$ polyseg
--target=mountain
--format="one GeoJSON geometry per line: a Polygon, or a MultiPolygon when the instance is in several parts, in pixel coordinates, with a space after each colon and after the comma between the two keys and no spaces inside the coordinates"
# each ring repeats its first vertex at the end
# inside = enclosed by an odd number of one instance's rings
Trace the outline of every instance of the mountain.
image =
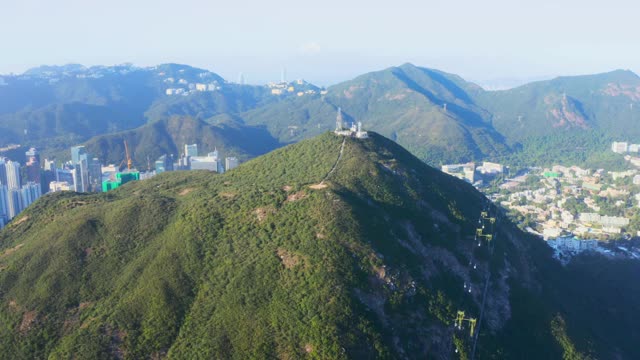
{"type": "Polygon", "coordinates": [[[142,358],[356,358],[469,358],[475,346],[477,358],[638,358],[639,283],[632,281],[640,269],[637,261],[615,262],[596,256],[579,257],[565,268],[551,258],[551,251],[542,241],[520,231],[470,185],[431,168],[392,141],[372,132],[367,140],[343,138],[327,133],[266,154],[222,175],[200,172],[167,172],[148,180],[129,183],[111,192],[98,194],[52,193],[41,198],[0,233],[0,353],[17,358],[137,359],[142,358]],[[476,347],[467,322],[460,331],[452,326],[458,310],[465,311],[465,317],[479,319],[476,347]],[[494,230],[492,242],[479,247],[474,236],[480,222],[494,230]],[[480,217],[482,210],[497,219],[494,225],[480,217]]]}
{"type": "Polygon", "coordinates": [[[261,87],[229,85],[218,75],[209,71],[179,64],[166,64],[148,68],[141,68],[126,64],[112,67],[99,66],[87,68],[80,65],[48,66],[33,69],[20,76],[3,77],[5,85],[0,86],[0,144],[15,143],[26,143],[43,148],[58,144],[57,149],[66,148],[95,136],[131,129],[175,115],[189,115],[207,118],[221,113],[245,111],[260,104],[263,99],[271,100],[266,95],[267,91],[261,87]],[[171,96],[165,95],[166,89],[179,89],[193,92],[188,96],[179,95],[171,96]],[[196,84],[202,84],[204,91],[194,91],[196,84]]]}
{"type": "Polygon", "coordinates": [[[235,156],[243,161],[263,154],[282,146],[265,128],[256,126],[246,126],[230,121],[212,125],[188,116],[173,116],[167,119],[157,121],[132,130],[119,133],[104,135],[93,138],[85,144],[89,153],[97,157],[104,163],[120,164],[125,157],[124,141],[126,140],[135,166],[141,169],[146,169],[148,165],[147,160],[152,162],[164,154],[174,154],[176,159],[183,153],[185,144],[196,144],[202,153],[212,152],[216,148],[225,156],[235,156]]]}
{"type": "Polygon", "coordinates": [[[560,163],[600,166],[618,160],[603,155],[614,140],[635,141],[640,135],[638,128],[640,91],[640,78],[631,71],[620,70],[596,75],[561,77],[546,81],[540,81],[507,90],[488,91],[455,75],[410,64],[404,65],[366,74],[329,88],[326,95],[302,98],[293,98],[259,107],[237,115],[247,123],[264,125],[282,141],[295,141],[318,134],[333,127],[336,109],[341,107],[348,121],[363,121],[365,126],[393,139],[430,164],[448,163],[484,159],[491,159],[513,164],[531,165],[532,160],[541,165],[560,163]]]}
{"type": "Polygon", "coordinates": [[[603,74],[564,77],[531,83],[508,90],[488,91],[453,74],[407,64],[365,74],[323,90],[301,80],[257,86],[232,84],[210,71],[177,64],[168,64],[143,68],[130,65],[84,67],[73,65],[34,68],[22,75],[3,77],[0,83],[0,146],[15,143],[43,148],[44,153],[60,151],[96,136],[121,132],[175,116],[188,116],[214,124],[231,121],[242,127],[264,127],[279,142],[285,144],[316,136],[334,128],[337,109],[341,108],[346,122],[362,121],[366,129],[376,131],[396,141],[424,161],[433,165],[471,161],[492,160],[514,165],[547,165],[559,163],[593,166],[617,161],[604,155],[613,140],[636,141],[640,134],[637,122],[640,117],[640,78],[631,71],[619,70],[603,74]]]}
{"type": "Polygon", "coordinates": [[[594,75],[561,77],[546,81],[536,82],[508,90],[487,92],[480,91],[474,94],[478,103],[493,114],[493,123],[496,129],[512,141],[519,141],[528,137],[550,135],[559,132],[577,132],[585,130],[596,130],[605,135],[628,138],[640,136],[637,124],[640,114],[637,104],[640,99],[640,77],[630,71],[618,70],[612,72],[594,75]]]}
{"type": "Polygon", "coordinates": [[[467,88],[478,87],[456,76],[435,70],[417,67],[411,64],[404,65],[366,74],[349,81],[330,87],[324,96],[293,98],[264,107],[260,107],[237,115],[249,124],[263,124],[282,141],[293,141],[312,136],[335,127],[336,110],[340,107],[348,121],[363,121],[365,126],[393,139],[420,158],[430,163],[469,161],[504,154],[508,149],[502,136],[489,123],[490,113],[477,105],[467,92],[467,88]]]}

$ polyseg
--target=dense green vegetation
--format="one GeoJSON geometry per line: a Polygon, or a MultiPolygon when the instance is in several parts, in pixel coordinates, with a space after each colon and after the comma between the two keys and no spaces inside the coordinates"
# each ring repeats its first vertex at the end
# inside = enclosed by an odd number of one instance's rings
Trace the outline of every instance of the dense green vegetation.
{"type": "MultiPolygon", "coordinates": [[[[165,96],[165,89],[174,85],[164,82],[166,78],[183,79],[192,83],[201,82],[216,82],[223,85],[224,80],[216,74],[189,66],[173,64],[164,64],[156,67],[143,69],[128,66],[98,67],[87,69],[79,65],[72,65],[61,67],[43,67],[30,70],[23,76],[10,79],[9,86],[0,86],[0,145],[15,143],[41,148],[49,156],[97,136],[120,132],[124,130],[137,128],[146,124],[169,119],[173,116],[191,116],[202,120],[221,113],[233,113],[245,111],[273,100],[264,87],[225,85],[219,91],[198,93],[188,96],[165,96]],[[99,76],[86,76],[96,72],[99,76]]],[[[142,163],[147,159],[136,159],[142,163]]]]}
{"type": "MultiPolygon", "coordinates": [[[[78,65],[38,68],[0,88],[0,145],[15,143],[42,148],[48,157],[93,137],[116,133],[167,120],[174,116],[189,117],[215,125],[231,123],[240,134],[239,139],[251,138],[253,144],[266,149],[312,137],[334,128],[337,108],[341,107],[347,122],[362,121],[365,127],[393,139],[424,161],[431,165],[484,160],[501,161],[511,165],[544,166],[556,163],[573,164],[585,167],[623,168],[623,159],[608,153],[610,142],[616,140],[635,142],[640,135],[636,122],[640,117],[638,105],[640,78],[627,70],[595,75],[567,77],[533,83],[503,91],[487,91],[455,75],[407,64],[363,75],[328,88],[327,94],[320,94],[319,89],[308,83],[295,84],[295,91],[275,97],[266,86],[230,84],[212,72],[183,65],[166,64],[154,68],[140,69],[123,66],[99,68],[108,75],[95,78],[83,76],[87,70],[78,65]],[[188,96],[165,96],[164,91],[179,79],[193,83],[217,81],[221,86],[217,91],[195,93],[188,96]],[[312,90],[316,93],[296,96],[297,91],[312,90]],[[57,74],[54,82],[49,82],[47,74],[57,74]],[[169,77],[175,82],[165,82],[169,77]]],[[[171,147],[160,141],[160,148],[142,150],[133,160],[140,164],[146,163],[146,155],[162,152],[171,147]]],[[[100,153],[107,158],[112,158],[107,148],[100,153]]],[[[230,145],[240,149],[243,145],[234,140],[230,145]]]]}
{"type": "Polygon", "coordinates": [[[484,159],[504,162],[511,165],[544,166],[561,163],[596,168],[620,169],[626,166],[622,159],[609,151],[611,142],[623,140],[633,142],[639,135],[634,120],[639,118],[640,105],[633,107],[639,95],[635,89],[640,83],[640,79],[631,72],[621,71],[589,76],[564,77],[530,84],[506,91],[487,91],[454,75],[405,64],[404,65],[366,74],[329,88],[326,96],[307,97],[279,102],[237,114],[246,123],[265,125],[272,134],[284,142],[297,141],[334,127],[336,109],[341,106],[347,121],[363,121],[365,126],[395,140],[427,163],[434,165],[484,159]]]}
{"type": "Polygon", "coordinates": [[[596,130],[602,135],[633,141],[630,137],[640,136],[636,123],[640,115],[637,103],[638,96],[637,87],[640,83],[640,78],[631,71],[616,70],[612,72],[593,75],[565,77],[559,77],[552,80],[536,82],[508,90],[487,92],[477,91],[472,95],[478,104],[492,113],[492,125],[511,142],[521,141],[530,137],[553,135],[559,132],[578,132],[591,129],[596,130]]]}
{"type": "MultiPolygon", "coordinates": [[[[174,116],[167,119],[154,122],[133,130],[101,136],[93,138],[85,144],[88,152],[97,157],[104,163],[120,164],[125,157],[124,141],[126,140],[135,165],[140,169],[147,169],[147,159],[152,164],[159,156],[173,154],[176,160],[183,153],[185,144],[198,144],[199,153],[203,156],[217,148],[222,156],[236,156],[243,161],[263,154],[282,146],[264,127],[243,125],[230,121],[211,125],[191,117],[179,116],[174,116]]],[[[66,149],[59,157],[68,156],[66,149]]]]}
{"type": "Polygon", "coordinates": [[[349,123],[362,120],[366,129],[374,130],[396,141],[421,159],[433,164],[477,160],[484,157],[505,154],[508,149],[501,135],[496,132],[488,121],[490,114],[475,104],[462,87],[471,86],[455,75],[405,64],[404,65],[370,73],[331,87],[325,96],[313,96],[291,99],[268,106],[237,114],[246,123],[264,125],[282,141],[288,142],[315,135],[335,127],[336,114],[338,107],[342,108],[345,121],[349,123]]]}
{"type": "Polygon", "coordinates": [[[375,134],[368,140],[346,139],[341,160],[336,164],[343,139],[327,133],[249,161],[222,176],[200,171],[167,173],[102,194],[53,193],[40,199],[0,233],[0,352],[14,359],[209,358],[445,358],[454,356],[454,349],[470,357],[472,346],[467,330],[455,331],[451,325],[457,309],[477,318],[481,305],[480,294],[464,291],[463,282],[479,289],[488,275],[492,278],[478,345],[478,358],[560,358],[565,354],[593,354],[600,358],[637,357],[637,286],[622,291],[630,273],[639,271],[636,262],[618,266],[601,258],[587,258],[566,270],[552,260],[545,244],[522,233],[505,220],[499,224],[493,257],[473,241],[478,215],[486,203],[484,197],[467,184],[431,168],[392,141],[375,134]],[[589,299],[590,288],[598,290],[597,298],[589,299]],[[607,314],[592,316],[605,307],[607,314]]]}
{"type": "Polygon", "coordinates": [[[611,152],[611,143],[617,139],[605,136],[600,132],[590,130],[580,132],[560,131],[554,134],[527,138],[517,145],[515,152],[498,158],[495,160],[517,167],[523,167],[537,166],[550,167],[554,165],[570,166],[575,165],[586,168],[595,169],[605,168],[611,171],[628,169],[629,165],[622,155],[611,152]]]}

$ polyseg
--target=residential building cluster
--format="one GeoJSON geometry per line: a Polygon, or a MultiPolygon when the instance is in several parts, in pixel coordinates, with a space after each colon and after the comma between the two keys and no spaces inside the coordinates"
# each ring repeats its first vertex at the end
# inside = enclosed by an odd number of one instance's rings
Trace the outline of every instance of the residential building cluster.
{"type": "Polygon", "coordinates": [[[284,80],[277,82],[271,82],[266,85],[270,91],[271,95],[278,95],[294,94],[299,97],[307,95],[314,95],[319,93],[321,95],[326,95],[328,90],[322,89],[318,89],[304,80],[299,79],[293,82],[288,82],[284,80]]]}
{"type": "Polygon", "coordinates": [[[639,153],[640,151],[640,144],[631,144],[627,142],[613,142],[612,145],[612,151],[616,153],[624,154],[629,153],[639,153]]]}
{"type": "Polygon", "coordinates": [[[35,71],[31,71],[24,74],[13,76],[13,78],[18,78],[21,80],[43,80],[50,84],[54,84],[67,79],[99,79],[109,75],[119,74],[123,75],[138,71],[150,70],[147,68],[141,68],[128,63],[112,66],[96,66],[86,67],[79,65],[68,65],[51,69],[35,69],[35,71]]]}
{"type": "MultiPolygon", "coordinates": [[[[42,195],[41,186],[39,177],[33,177],[33,167],[39,168],[38,163],[30,160],[26,170],[27,178],[23,183],[21,168],[21,164],[4,158],[0,158],[0,229],[4,227],[7,223],[42,195]]],[[[34,149],[30,149],[31,154],[37,155],[34,149]]]]}
{"type": "MultiPolygon", "coordinates": [[[[214,92],[222,89],[221,84],[217,80],[213,79],[213,73],[207,72],[198,74],[199,81],[193,82],[181,77],[180,78],[168,77],[163,78],[163,82],[172,86],[165,90],[165,94],[170,96],[177,95],[187,96],[199,92],[214,92]]],[[[166,72],[159,72],[158,76],[162,77],[166,76],[166,72]]],[[[177,72],[180,74],[184,74],[185,70],[183,68],[177,72]]]]}
{"type": "Polygon", "coordinates": [[[55,162],[47,159],[41,164],[39,151],[33,147],[25,153],[28,162],[23,166],[17,162],[0,157],[0,228],[2,228],[23,210],[45,193],[61,191],[90,192],[104,192],[112,190],[130,181],[144,180],[163,172],[177,170],[207,170],[220,173],[230,170],[238,166],[239,162],[236,157],[221,158],[217,149],[203,156],[199,156],[197,143],[184,146],[184,153],[175,162],[172,155],[163,155],[154,163],[155,167],[145,172],[140,172],[134,169],[128,169],[121,171],[119,166],[113,164],[104,166],[97,158],[91,156],[86,150],[84,146],[75,146],[71,148],[71,160],[57,166],[55,162]]]}
{"type": "MultiPolygon", "coordinates": [[[[187,96],[199,92],[212,92],[216,91],[221,90],[221,86],[216,81],[209,83],[191,83],[184,79],[177,79],[177,86],[168,88],[165,90],[165,94],[170,96],[173,95],[178,95],[187,96]]],[[[174,78],[170,77],[163,80],[167,83],[175,84],[176,80],[174,78]]]]}
{"type": "Polygon", "coordinates": [[[188,96],[195,93],[208,92],[213,92],[221,90],[223,85],[215,78],[215,74],[208,72],[202,72],[197,75],[197,79],[193,80],[189,80],[185,73],[185,69],[181,69],[177,71],[178,76],[168,76],[166,72],[163,71],[156,74],[160,77],[164,77],[163,82],[170,87],[165,90],[165,94],[169,96],[177,95],[188,96]]]}
{"type": "Polygon", "coordinates": [[[184,153],[174,162],[172,155],[162,155],[155,163],[155,172],[156,174],[168,171],[179,170],[208,170],[214,172],[223,173],[238,166],[239,163],[237,157],[227,157],[223,160],[220,156],[217,148],[203,156],[199,155],[197,144],[184,144],[184,153]]]}
{"type": "Polygon", "coordinates": [[[475,177],[475,163],[471,162],[463,164],[452,164],[442,165],[441,168],[442,172],[446,173],[450,175],[455,176],[470,183],[474,183],[475,177]]]}
{"type": "MultiPolygon", "coordinates": [[[[530,168],[521,170],[516,176],[501,178],[499,182],[485,188],[491,200],[505,208],[523,229],[544,239],[554,251],[554,256],[563,263],[569,262],[571,257],[584,251],[595,251],[606,256],[640,258],[640,253],[620,251],[609,244],[608,240],[617,239],[629,239],[640,235],[640,224],[636,221],[640,214],[640,169],[631,169],[623,171],[606,171],[602,169],[586,169],[575,166],[563,166],[558,165],[548,168],[530,168]]],[[[460,172],[460,166],[445,169],[460,172]]],[[[626,152],[631,147],[627,143],[626,152]]],[[[618,150],[622,150],[622,146],[618,145],[618,150]]]]}
{"type": "MultiPolygon", "coordinates": [[[[631,231],[629,213],[635,211],[640,212],[640,192],[632,197],[630,191],[638,178],[638,170],[607,172],[602,169],[597,170],[583,169],[576,166],[555,166],[547,169],[529,169],[529,172],[511,179],[505,179],[500,186],[500,193],[492,194],[490,198],[507,209],[519,215],[530,232],[541,235],[547,240],[563,238],[568,235],[575,240],[574,235],[590,239],[598,238],[602,240],[620,236],[631,231]],[[529,176],[533,176],[537,181],[527,181],[529,176]],[[634,204],[629,199],[637,199],[634,204]]],[[[549,245],[579,250],[586,244],[569,245],[563,240],[549,245]]]]}
{"type": "Polygon", "coordinates": [[[441,171],[448,174],[459,178],[477,186],[481,185],[486,180],[488,180],[500,174],[503,174],[505,170],[505,166],[501,164],[490,162],[484,162],[478,166],[473,162],[461,164],[449,164],[441,166],[441,171]]]}
{"type": "Polygon", "coordinates": [[[554,239],[548,240],[547,243],[554,251],[554,257],[565,264],[571,259],[571,257],[577,254],[588,251],[598,252],[606,254],[611,252],[600,247],[597,239],[584,239],[574,236],[561,236],[554,239]]]}
{"type": "Polygon", "coordinates": [[[595,250],[598,245],[598,241],[595,239],[581,239],[577,237],[573,236],[562,236],[547,242],[551,247],[567,251],[579,252],[591,250],[595,250]]]}

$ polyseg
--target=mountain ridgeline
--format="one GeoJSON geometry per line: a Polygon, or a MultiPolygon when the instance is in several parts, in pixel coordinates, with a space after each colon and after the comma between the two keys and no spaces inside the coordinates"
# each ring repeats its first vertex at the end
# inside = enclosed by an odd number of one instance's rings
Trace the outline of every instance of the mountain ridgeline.
{"type": "Polygon", "coordinates": [[[262,126],[250,126],[239,124],[235,122],[223,122],[213,125],[191,117],[172,116],[143,126],[135,129],[113,134],[102,135],[91,139],[85,144],[88,151],[107,163],[119,164],[125,156],[124,140],[130,148],[132,158],[136,160],[134,165],[141,169],[147,169],[147,159],[154,160],[165,154],[172,154],[177,158],[183,151],[183,145],[196,143],[203,152],[211,152],[216,148],[226,156],[235,156],[244,161],[266,153],[282,145],[262,126]]]}
{"type": "MultiPolygon", "coordinates": [[[[17,143],[40,147],[47,153],[52,153],[86,141],[96,136],[121,132],[175,116],[191,116],[203,119],[222,113],[233,113],[245,111],[271,99],[265,96],[268,92],[262,87],[227,84],[218,74],[184,65],[166,64],[150,68],[138,68],[127,64],[113,67],[96,66],[89,69],[77,64],[60,67],[42,67],[31,70],[20,76],[4,77],[4,85],[0,85],[0,144],[17,143]],[[205,83],[217,91],[195,92],[189,96],[166,96],[166,89],[178,86],[179,81],[188,84],[205,83]]],[[[136,159],[140,164],[147,159],[136,159]]],[[[113,153],[105,158],[115,157],[113,153]]]]}
{"type": "MultiPolygon", "coordinates": [[[[487,159],[516,164],[534,159],[539,165],[558,163],[592,165],[603,160],[601,156],[612,140],[636,141],[640,134],[637,122],[640,117],[640,78],[632,72],[620,70],[596,75],[563,77],[532,83],[509,90],[488,91],[455,75],[407,64],[366,74],[322,90],[308,83],[296,81],[271,87],[234,84],[209,71],[176,64],[166,64],[150,68],[139,68],[128,65],[86,68],[78,65],[59,67],[41,67],[19,76],[4,77],[0,85],[0,145],[19,143],[42,147],[46,155],[101,135],[114,134],[122,141],[129,130],[159,121],[162,128],[174,116],[189,117],[215,125],[224,124],[231,125],[251,139],[257,128],[266,130],[270,137],[255,139],[264,148],[272,149],[320,134],[334,127],[337,109],[341,107],[346,121],[362,121],[365,127],[393,139],[429,165],[487,159]],[[212,91],[189,90],[199,83],[212,91]],[[177,87],[188,92],[165,95],[177,87]]],[[[121,158],[120,147],[103,147],[100,153],[104,159],[121,158]]],[[[147,154],[165,151],[166,147],[140,152],[143,158],[133,157],[136,163],[145,164],[147,154]]]]}
{"type": "Polygon", "coordinates": [[[469,160],[485,156],[496,156],[508,150],[501,135],[494,130],[488,121],[489,113],[476,106],[457,83],[463,80],[441,72],[420,68],[410,65],[402,66],[364,75],[355,79],[329,88],[326,96],[291,98],[277,104],[252,110],[237,116],[247,124],[264,124],[283,141],[289,140],[292,134],[277,130],[295,126],[294,139],[315,135],[334,126],[336,109],[341,107],[348,121],[362,121],[367,127],[393,139],[429,163],[469,160]]]}
{"type": "Polygon", "coordinates": [[[580,257],[565,268],[554,261],[545,243],[513,227],[474,187],[431,168],[394,142],[372,132],[364,141],[325,133],[252,160],[222,175],[196,171],[163,173],[149,180],[129,183],[116,190],[99,194],[56,193],[44,196],[0,233],[0,354],[11,354],[13,359],[123,359],[156,358],[185,359],[309,358],[318,359],[418,359],[477,358],[481,359],[638,358],[639,285],[633,281],[640,268],[636,262],[612,262],[599,257],[580,257]],[[466,311],[462,330],[453,326],[458,311],[466,311]],[[475,237],[480,223],[487,227],[481,234],[493,234],[491,241],[475,237]],[[471,337],[468,319],[473,318],[479,321],[471,337]]]}
{"type": "Polygon", "coordinates": [[[474,160],[490,159],[513,163],[536,160],[540,166],[557,163],[593,165],[608,148],[613,140],[635,141],[640,134],[636,123],[640,117],[640,77],[629,71],[616,71],[598,75],[562,77],[547,81],[536,82],[509,90],[488,91],[453,74],[404,64],[404,65],[366,74],[329,88],[325,96],[291,98],[235,115],[246,124],[265,125],[271,133],[282,141],[296,141],[332,128],[336,110],[339,106],[349,121],[364,121],[365,126],[394,140],[428,163],[433,165],[474,160]],[[296,131],[287,131],[294,126],[296,131]]]}

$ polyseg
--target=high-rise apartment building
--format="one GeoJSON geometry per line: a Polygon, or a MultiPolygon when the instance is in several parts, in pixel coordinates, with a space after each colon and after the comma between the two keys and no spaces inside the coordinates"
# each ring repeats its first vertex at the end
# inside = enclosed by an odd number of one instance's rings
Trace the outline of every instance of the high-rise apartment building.
{"type": "Polygon", "coordinates": [[[0,185],[0,230],[7,223],[9,219],[8,216],[8,191],[6,186],[1,184],[0,185]]]}
{"type": "Polygon", "coordinates": [[[18,189],[7,189],[7,203],[8,219],[11,220],[22,211],[21,198],[21,191],[18,189]]]}
{"type": "Polygon", "coordinates": [[[197,144],[190,144],[192,145],[185,144],[185,156],[189,157],[190,156],[194,157],[197,156],[198,156],[198,149],[197,144]]]}
{"type": "Polygon", "coordinates": [[[226,157],[225,162],[225,170],[228,171],[238,166],[238,159],[235,157],[226,157]]]}
{"type": "Polygon", "coordinates": [[[40,164],[40,157],[39,153],[36,148],[31,148],[25,153],[27,161],[26,166],[26,171],[27,181],[30,182],[40,183],[41,181],[42,172],[40,164]]]}
{"type": "Polygon", "coordinates": [[[6,177],[6,184],[9,190],[14,189],[20,189],[21,185],[20,163],[12,161],[5,161],[6,177]]]}
{"type": "Polygon", "coordinates": [[[6,164],[6,158],[0,157],[0,185],[7,185],[7,181],[6,164]]]}
{"type": "Polygon", "coordinates": [[[75,146],[71,148],[71,152],[72,164],[74,165],[79,163],[84,156],[85,160],[87,158],[87,154],[86,150],[84,146],[75,146]]]}
{"type": "Polygon", "coordinates": [[[93,158],[89,160],[88,169],[88,175],[89,181],[90,191],[97,192],[101,191],[102,173],[101,168],[102,166],[98,158],[93,158]]]}

